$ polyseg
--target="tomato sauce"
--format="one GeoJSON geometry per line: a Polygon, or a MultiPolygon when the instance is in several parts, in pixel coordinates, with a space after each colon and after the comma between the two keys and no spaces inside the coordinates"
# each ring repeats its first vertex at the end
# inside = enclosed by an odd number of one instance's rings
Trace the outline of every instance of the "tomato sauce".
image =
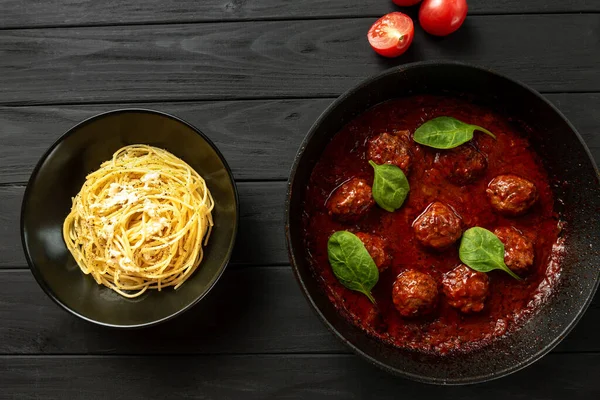
{"type": "Polygon", "coordinates": [[[315,275],[339,312],[351,322],[376,338],[398,347],[439,354],[455,351],[471,351],[519,328],[553,291],[560,275],[561,241],[559,237],[561,223],[554,209],[554,201],[549,179],[540,158],[530,146],[526,131],[509,117],[460,97],[420,95],[392,100],[373,107],[345,126],[330,142],[313,170],[304,199],[303,225],[306,254],[315,275]],[[459,265],[458,247],[460,240],[448,250],[436,252],[424,248],[416,242],[411,224],[432,201],[440,201],[451,206],[462,218],[464,230],[476,225],[491,230],[501,226],[514,226],[534,242],[535,260],[530,272],[521,282],[502,271],[490,271],[490,291],[483,312],[465,315],[448,305],[441,290],[437,309],[431,316],[412,319],[401,317],[392,302],[392,286],[398,274],[407,269],[414,269],[429,273],[441,285],[442,275],[459,265]],[[362,219],[354,223],[343,223],[331,218],[326,207],[327,199],[340,184],[354,177],[362,178],[372,185],[374,173],[366,158],[368,140],[379,133],[408,130],[412,133],[424,122],[439,116],[451,116],[466,122],[487,128],[497,136],[496,140],[478,131],[472,141],[487,158],[488,166],[484,175],[471,184],[460,186],[449,182],[441,166],[434,161],[440,151],[413,143],[413,161],[409,174],[410,192],[403,206],[392,214],[376,206],[362,219]],[[327,246],[328,238],[337,230],[374,233],[387,239],[393,261],[391,266],[381,274],[372,292],[377,304],[372,304],[364,294],[347,289],[338,282],[328,261],[327,246]],[[518,217],[505,217],[494,212],[489,203],[485,190],[490,180],[501,174],[515,174],[534,182],[538,190],[539,200],[525,215],[518,217]]]}

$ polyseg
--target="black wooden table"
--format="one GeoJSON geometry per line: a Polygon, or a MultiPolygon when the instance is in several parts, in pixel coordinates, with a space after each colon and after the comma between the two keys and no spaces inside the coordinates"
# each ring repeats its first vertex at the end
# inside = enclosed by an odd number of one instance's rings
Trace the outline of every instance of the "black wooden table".
{"type": "Polygon", "coordinates": [[[47,398],[116,399],[184,397],[205,399],[288,398],[373,398],[528,399],[600,399],[600,295],[574,331],[553,352],[534,365],[503,380],[467,387],[432,387],[387,375],[352,355],[325,328],[310,309],[297,286],[288,264],[283,233],[283,204],[286,181],[293,156],[310,125],[336,96],[371,74],[402,63],[434,59],[460,60],[487,66],[534,86],[556,104],[582,133],[596,160],[600,161],[600,0],[470,0],[470,14],[463,28],[443,40],[429,37],[418,26],[412,48],[402,57],[391,61],[377,56],[369,49],[365,34],[376,18],[397,8],[388,0],[29,0],[0,0],[0,398],[47,398]],[[213,139],[228,159],[238,182],[241,202],[241,227],[232,264],[207,298],[183,316],[155,328],[133,331],[117,331],[94,326],[67,314],[46,297],[29,272],[20,246],[18,218],[25,182],[43,151],[68,128],[90,115],[124,106],[139,106],[170,112],[196,125],[213,139]]]}

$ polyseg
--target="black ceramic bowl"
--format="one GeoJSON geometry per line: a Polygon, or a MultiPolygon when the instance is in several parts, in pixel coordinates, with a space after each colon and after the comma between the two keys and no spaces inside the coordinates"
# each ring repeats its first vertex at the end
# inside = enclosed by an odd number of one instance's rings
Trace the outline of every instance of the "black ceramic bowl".
{"type": "Polygon", "coordinates": [[[236,187],[230,170],[222,155],[212,142],[196,128],[173,116],[150,110],[130,109],[110,112],[93,117],[77,125],[61,137],[41,158],[30,179],[23,200],[21,218],[21,235],[26,258],[37,281],[47,294],[63,308],[84,319],[101,325],[123,328],[149,326],[169,319],[181,313],[202,299],[219,279],[230,259],[238,227],[238,201],[236,187]],[[72,199],[81,189],[87,174],[98,169],[103,161],[110,159],[116,150],[129,144],[146,144],[165,149],[185,161],[204,178],[215,202],[213,214],[215,224],[201,266],[179,289],[149,290],[138,298],[128,299],[105,287],[97,284],[92,277],[82,273],[63,241],[62,228],[64,220],[71,208],[72,199]]]}
{"type": "Polygon", "coordinates": [[[309,302],[329,329],[361,357],[390,372],[419,381],[438,384],[461,384],[481,382],[506,375],[533,363],[557,345],[577,323],[593,298],[600,278],[600,256],[596,239],[600,236],[600,187],[597,167],[578,133],[559,111],[539,94],[526,86],[486,69],[455,63],[415,63],[391,69],[365,81],[333,102],[311,128],[296,157],[289,182],[286,210],[286,231],[290,259],[297,279],[309,302]],[[330,140],[345,124],[375,104],[394,98],[419,93],[449,93],[468,93],[486,105],[506,111],[530,126],[536,134],[531,138],[531,144],[542,157],[554,185],[557,210],[566,222],[566,255],[563,262],[560,284],[554,296],[519,330],[478,351],[440,356],[414,353],[386,345],[366,334],[339,315],[315,278],[305,256],[302,235],[303,198],[312,169],[330,140]]]}

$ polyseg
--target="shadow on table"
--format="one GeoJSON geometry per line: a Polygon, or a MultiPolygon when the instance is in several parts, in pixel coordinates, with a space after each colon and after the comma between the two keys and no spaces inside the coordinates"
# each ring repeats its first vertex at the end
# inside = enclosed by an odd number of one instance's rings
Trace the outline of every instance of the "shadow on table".
{"type": "MultiPolygon", "coordinates": [[[[96,332],[100,337],[101,341],[115,347],[118,353],[123,354],[124,349],[128,353],[205,353],[219,352],[219,348],[226,351],[230,347],[237,347],[230,341],[235,341],[236,335],[242,335],[249,329],[249,325],[261,322],[248,319],[250,309],[260,307],[261,297],[265,291],[265,282],[258,279],[247,281],[239,278],[239,272],[227,270],[209,294],[196,305],[183,314],[171,320],[154,327],[130,331],[120,331],[98,327],[91,328],[104,331],[96,332]]],[[[92,335],[91,340],[97,340],[96,335],[92,335]]],[[[91,347],[97,347],[97,343],[91,347]]]]}
{"type": "Polygon", "coordinates": [[[378,64],[386,69],[408,63],[426,60],[450,60],[478,63],[472,56],[481,53],[481,45],[474,27],[470,25],[468,19],[460,29],[446,37],[437,37],[426,33],[418,24],[418,19],[415,15],[413,19],[415,23],[415,36],[411,47],[402,55],[396,58],[387,58],[378,56],[378,64]]]}

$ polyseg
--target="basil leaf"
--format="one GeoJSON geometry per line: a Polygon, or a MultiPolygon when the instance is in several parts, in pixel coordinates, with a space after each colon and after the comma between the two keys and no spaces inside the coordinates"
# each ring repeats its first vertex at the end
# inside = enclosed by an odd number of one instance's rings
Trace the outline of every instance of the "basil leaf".
{"type": "Polygon", "coordinates": [[[459,249],[459,256],[462,262],[473,270],[481,272],[488,272],[495,269],[503,270],[516,279],[521,281],[521,278],[508,268],[504,261],[505,252],[504,245],[498,238],[498,237],[488,230],[480,227],[473,227],[464,232],[461,241],[459,249]]]}
{"type": "Polygon", "coordinates": [[[372,188],[372,195],[377,204],[386,211],[392,212],[401,207],[409,192],[410,188],[407,178],[401,169],[395,165],[386,164],[378,165],[370,159],[369,164],[374,168],[374,182],[372,188]]]}
{"type": "Polygon", "coordinates": [[[481,131],[489,135],[495,139],[495,135],[486,129],[479,126],[465,123],[452,117],[443,116],[432,119],[426,122],[417,129],[414,134],[414,141],[420,144],[439,149],[448,149],[457,147],[471,140],[475,130],[481,131]]]}
{"type": "Polygon", "coordinates": [[[376,303],[371,293],[372,289],[378,281],[379,273],[375,263],[366,249],[362,241],[355,235],[347,231],[337,231],[329,238],[328,245],[328,257],[334,273],[337,278],[343,285],[349,289],[360,292],[366,295],[372,303],[376,303]]]}

